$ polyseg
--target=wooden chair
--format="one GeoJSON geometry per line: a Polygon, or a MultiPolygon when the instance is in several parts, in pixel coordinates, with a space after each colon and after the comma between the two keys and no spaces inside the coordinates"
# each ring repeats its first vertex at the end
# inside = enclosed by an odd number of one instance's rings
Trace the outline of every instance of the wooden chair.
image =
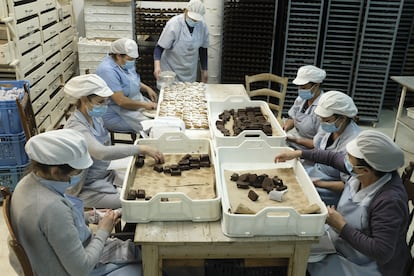
{"type": "Polygon", "coordinates": [[[288,77],[282,77],[269,73],[263,73],[250,76],[246,75],[245,78],[245,82],[246,90],[250,98],[260,99],[264,99],[268,104],[270,109],[274,112],[276,117],[281,124],[282,118],[283,107],[285,99],[287,89],[288,81],[288,77]],[[262,88],[258,88],[260,83],[262,88]],[[256,89],[252,89],[253,86],[256,89]]]}
{"type": "Polygon", "coordinates": [[[6,224],[9,232],[10,238],[8,241],[9,248],[11,249],[16,256],[20,264],[23,271],[23,276],[30,276],[34,275],[30,261],[24,249],[17,239],[14,231],[11,224],[10,211],[11,194],[9,188],[0,185],[0,190],[2,194],[3,198],[3,213],[6,224]]]}
{"type": "MultiPolygon", "coordinates": [[[[414,162],[410,162],[409,164],[404,170],[401,177],[403,181],[403,183],[407,192],[408,198],[414,206],[414,182],[410,181],[413,174],[414,168],[414,162]]],[[[410,249],[412,249],[414,242],[414,233],[411,233],[411,235],[408,244],[410,249]]],[[[414,260],[413,260],[411,265],[411,269],[407,275],[410,276],[414,276],[414,260]]],[[[410,222],[413,222],[414,212],[414,208],[413,208],[410,213],[410,222]]]]}
{"type": "Polygon", "coordinates": [[[20,101],[17,97],[16,102],[16,103],[20,119],[26,139],[26,141],[30,139],[34,135],[38,134],[38,130],[36,124],[35,115],[32,108],[30,97],[29,90],[26,84],[25,83],[24,88],[25,92],[22,100],[20,101]]]}

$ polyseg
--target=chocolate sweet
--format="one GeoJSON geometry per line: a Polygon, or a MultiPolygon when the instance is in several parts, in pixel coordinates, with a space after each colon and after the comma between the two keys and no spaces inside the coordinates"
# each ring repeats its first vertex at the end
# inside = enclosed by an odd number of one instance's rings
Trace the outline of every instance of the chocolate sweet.
{"type": "Polygon", "coordinates": [[[237,181],[239,177],[239,174],[235,173],[233,173],[230,178],[231,181],[237,181]]]}
{"type": "Polygon", "coordinates": [[[248,189],[249,187],[249,183],[244,181],[239,180],[235,183],[237,184],[237,188],[244,189],[248,189]]]}
{"type": "Polygon", "coordinates": [[[155,164],[153,168],[154,170],[160,173],[163,172],[164,168],[163,170],[163,165],[161,164],[155,164]]]}
{"type": "Polygon", "coordinates": [[[130,189],[127,194],[127,200],[135,200],[136,198],[136,190],[132,189],[130,189]]]}
{"type": "Polygon", "coordinates": [[[145,190],[141,189],[138,189],[136,195],[136,197],[142,199],[143,197],[144,199],[146,194],[145,190]]]}
{"type": "Polygon", "coordinates": [[[248,195],[249,199],[252,199],[250,200],[255,201],[257,200],[259,196],[255,191],[251,190],[250,189],[248,195]]]}

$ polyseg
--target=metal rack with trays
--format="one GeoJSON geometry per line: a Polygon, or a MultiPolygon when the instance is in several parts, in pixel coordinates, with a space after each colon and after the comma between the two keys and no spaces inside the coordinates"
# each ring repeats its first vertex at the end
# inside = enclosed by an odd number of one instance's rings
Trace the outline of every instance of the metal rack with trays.
{"type": "Polygon", "coordinates": [[[10,55],[8,60],[0,65],[0,79],[23,79],[29,81],[31,88],[30,93],[31,103],[35,112],[35,119],[39,130],[46,130],[53,127],[63,117],[68,105],[63,99],[63,92],[59,90],[64,83],[62,78],[63,68],[72,73],[66,75],[66,80],[70,78],[74,72],[73,40],[75,35],[73,21],[72,3],[70,1],[58,2],[54,0],[36,0],[22,1],[0,0],[0,6],[6,7],[2,14],[1,22],[4,24],[1,29],[7,38],[6,44],[10,55]],[[65,59],[65,68],[60,64],[65,59]]]}
{"type": "Polygon", "coordinates": [[[237,1],[229,0],[224,3],[223,38],[221,73],[221,83],[244,83],[244,76],[258,73],[271,72],[273,63],[274,26],[276,18],[277,1],[264,0],[258,1],[237,1]]]}

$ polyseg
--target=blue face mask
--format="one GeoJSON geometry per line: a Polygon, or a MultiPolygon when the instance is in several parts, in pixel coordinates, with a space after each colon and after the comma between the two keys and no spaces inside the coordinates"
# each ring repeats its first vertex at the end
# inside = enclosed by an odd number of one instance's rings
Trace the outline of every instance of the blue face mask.
{"type": "MultiPolygon", "coordinates": [[[[349,158],[348,156],[345,156],[344,160],[344,164],[346,168],[350,175],[354,177],[358,177],[362,175],[363,174],[358,174],[353,171],[354,169],[353,165],[350,163],[349,158]]],[[[362,166],[354,166],[357,167],[364,167],[362,166]]]]}
{"type": "Polygon", "coordinates": [[[92,110],[89,110],[87,111],[89,116],[94,117],[101,117],[106,113],[108,105],[93,105],[93,106],[92,110]]]}
{"type": "Polygon", "coordinates": [[[324,130],[326,132],[331,133],[339,131],[339,127],[336,127],[335,122],[327,123],[329,122],[321,122],[321,126],[322,130],[324,130]]]}
{"type": "Polygon", "coordinates": [[[313,94],[310,89],[298,89],[298,93],[301,98],[305,100],[307,100],[312,99],[313,95],[313,94]]]}
{"type": "Polygon", "coordinates": [[[77,184],[81,181],[82,176],[82,172],[76,175],[70,176],[69,185],[70,185],[69,187],[73,186],[77,184]]]}
{"type": "Polygon", "coordinates": [[[196,21],[195,21],[187,17],[185,18],[186,22],[188,25],[189,26],[193,28],[200,22],[196,21]]]}
{"type": "Polygon", "coordinates": [[[129,70],[135,68],[135,60],[129,60],[121,67],[125,70],[129,70]]]}

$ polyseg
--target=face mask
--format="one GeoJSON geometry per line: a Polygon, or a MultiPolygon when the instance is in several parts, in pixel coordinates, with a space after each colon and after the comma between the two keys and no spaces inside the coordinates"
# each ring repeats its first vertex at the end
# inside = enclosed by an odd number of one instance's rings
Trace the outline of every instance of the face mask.
{"type": "Polygon", "coordinates": [[[321,125],[322,130],[324,130],[326,132],[331,133],[336,132],[340,129],[337,127],[336,128],[335,122],[330,123],[326,122],[322,122],[321,125]]]}
{"type": "Polygon", "coordinates": [[[121,67],[125,70],[129,70],[135,68],[135,60],[129,60],[121,67]]]}
{"type": "Polygon", "coordinates": [[[194,28],[199,22],[194,21],[191,19],[187,17],[186,18],[186,22],[188,25],[189,26],[194,28]]]}
{"type": "Polygon", "coordinates": [[[301,98],[305,100],[308,100],[312,98],[313,96],[313,94],[310,89],[298,89],[298,93],[301,98]]]}
{"type": "Polygon", "coordinates": [[[73,186],[77,184],[81,181],[82,176],[82,172],[76,175],[70,176],[70,178],[69,182],[70,186],[73,186]]]}
{"type": "MultiPolygon", "coordinates": [[[[353,171],[354,169],[353,165],[350,163],[349,158],[348,156],[345,156],[344,160],[344,164],[346,168],[350,175],[354,177],[358,177],[362,175],[364,174],[358,174],[353,171]]],[[[357,167],[363,167],[361,166],[354,166],[357,167]]]]}
{"type": "Polygon", "coordinates": [[[89,116],[94,117],[101,117],[106,113],[108,105],[93,105],[93,106],[92,110],[89,110],[87,111],[89,116]]]}

